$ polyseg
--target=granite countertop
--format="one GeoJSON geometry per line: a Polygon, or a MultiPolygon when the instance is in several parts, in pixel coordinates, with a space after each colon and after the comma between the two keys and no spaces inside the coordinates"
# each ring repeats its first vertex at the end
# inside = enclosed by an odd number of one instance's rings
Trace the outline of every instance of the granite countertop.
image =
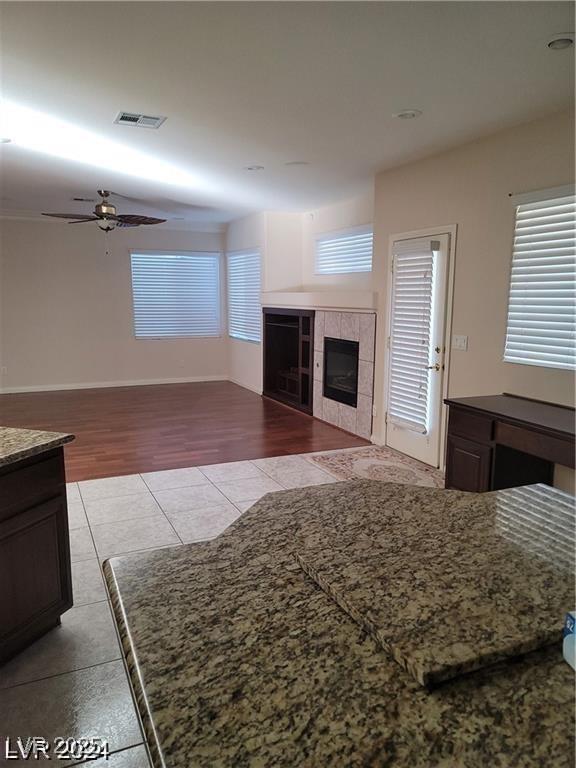
{"type": "MultiPolygon", "coordinates": [[[[488,527],[501,526],[502,541],[539,559],[556,585],[566,578],[568,564],[553,554],[566,526],[540,520],[540,530],[532,531],[523,517],[516,529],[497,504],[507,492],[479,495],[362,480],[268,494],[214,541],[113,559],[105,564],[105,573],[130,675],[155,766],[165,768],[272,766],[297,768],[381,766],[408,768],[502,768],[512,766],[573,766],[573,672],[560,655],[560,633],[563,616],[558,615],[558,642],[456,677],[431,690],[423,687],[409,668],[396,662],[364,620],[366,606],[342,606],[303,569],[300,558],[321,567],[323,557],[334,559],[338,579],[346,575],[345,557],[355,554],[354,566],[377,553],[403,559],[407,573],[426,549],[454,551],[454,542],[464,533],[480,544],[488,527]],[[409,538],[409,551],[394,549],[399,530],[409,538]]],[[[541,495],[544,507],[556,508],[555,492],[539,486],[521,492],[541,495]]],[[[395,611],[407,595],[402,588],[385,596],[395,611]]],[[[423,592],[416,588],[407,610],[421,611],[423,592]]],[[[462,611],[451,620],[464,622],[470,594],[463,594],[462,611]]],[[[530,497],[511,500],[523,511],[529,505],[530,497]]],[[[453,614],[459,603],[448,604],[453,614]]]]}
{"type": "Polygon", "coordinates": [[[510,657],[515,657],[548,645],[557,644],[566,607],[574,603],[573,567],[575,531],[574,498],[547,486],[531,486],[460,499],[443,508],[440,516],[433,509],[422,520],[395,522],[391,515],[381,523],[386,535],[371,540],[368,546],[361,546],[363,528],[352,525],[335,537],[326,536],[296,548],[296,559],[306,571],[347,613],[370,632],[388,653],[424,686],[431,686],[510,657]]]}
{"type": "Polygon", "coordinates": [[[52,449],[74,440],[74,435],[70,434],[8,427],[0,427],[0,466],[12,463],[52,449]]]}

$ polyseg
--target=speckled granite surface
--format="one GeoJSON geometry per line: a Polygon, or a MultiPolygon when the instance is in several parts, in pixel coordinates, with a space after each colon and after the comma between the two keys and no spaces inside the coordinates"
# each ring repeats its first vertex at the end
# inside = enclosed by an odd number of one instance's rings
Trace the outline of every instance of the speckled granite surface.
{"type": "MultiPolygon", "coordinates": [[[[439,516],[433,508],[426,516],[415,516],[410,527],[401,522],[391,528],[386,537],[365,548],[349,537],[330,546],[325,542],[310,543],[295,553],[304,570],[382,645],[421,685],[432,685],[501,660],[558,642],[567,606],[574,605],[574,498],[542,485],[471,497],[443,509],[439,516]]],[[[347,534],[355,532],[353,524],[347,534]]]]}
{"type": "Polygon", "coordinates": [[[105,573],[134,689],[156,766],[170,768],[280,766],[295,768],[381,766],[462,768],[573,765],[573,675],[556,645],[446,682],[430,693],[383,651],[376,641],[304,573],[293,554],[322,541],[338,551],[355,537],[361,549],[383,544],[400,521],[411,532],[434,510],[428,532],[431,537],[445,536],[439,520],[448,517],[447,525],[457,525],[456,506],[470,502],[470,494],[365,481],[356,481],[267,495],[215,541],[115,559],[105,565],[105,573]]]}
{"type": "Polygon", "coordinates": [[[6,427],[0,427],[0,465],[6,465],[62,445],[73,440],[75,435],[61,433],[6,427]]]}

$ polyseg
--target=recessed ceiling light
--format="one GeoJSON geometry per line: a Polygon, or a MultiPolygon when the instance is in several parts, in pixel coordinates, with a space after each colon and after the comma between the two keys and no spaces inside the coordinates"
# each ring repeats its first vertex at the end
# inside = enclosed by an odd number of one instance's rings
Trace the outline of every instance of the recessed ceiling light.
{"type": "Polygon", "coordinates": [[[292,161],[285,162],[285,166],[308,166],[310,163],[308,161],[302,160],[296,160],[292,161]]]}
{"type": "Polygon", "coordinates": [[[2,144],[6,144],[11,143],[12,139],[7,137],[0,137],[0,143],[2,144]]]}
{"type": "Polygon", "coordinates": [[[400,111],[394,114],[393,117],[398,118],[403,120],[412,119],[416,118],[422,115],[422,111],[415,109],[408,109],[400,111]]]}
{"type": "Polygon", "coordinates": [[[551,38],[547,44],[548,48],[555,50],[561,50],[569,48],[573,46],[574,42],[574,36],[569,33],[563,33],[555,35],[551,38]]]}
{"type": "Polygon", "coordinates": [[[244,170],[249,171],[260,171],[264,170],[264,166],[260,165],[251,165],[244,167],[244,170]]]}

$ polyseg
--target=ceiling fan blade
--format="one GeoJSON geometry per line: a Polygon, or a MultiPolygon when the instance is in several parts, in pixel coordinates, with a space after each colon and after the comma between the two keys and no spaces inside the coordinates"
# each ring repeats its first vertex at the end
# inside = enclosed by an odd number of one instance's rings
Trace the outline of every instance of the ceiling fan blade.
{"type": "Polygon", "coordinates": [[[42,215],[59,218],[68,219],[73,219],[78,221],[83,220],[93,220],[97,218],[92,215],[75,214],[69,213],[71,214],[57,213],[43,213],[42,215]]]}
{"type": "Polygon", "coordinates": [[[185,216],[193,211],[196,212],[208,212],[214,210],[212,206],[191,204],[167,198],[159,197],[141,197],[139,198],[111,191],[110,195],[141,207],[149,207],[162,216],[166,215],[168,220],[174,216],[185,216]]]}
{"type": "Polygon", "coordinates": [[[67,222],[70,224],[87,223],[88,223],[101,220],[97,217],[91,217],[89,218],[85,218],[67,222]]]}
{"type": "Polygon", "coordinates": [[[140,215],[134,215],[127,214],[123,215],[117,215],[115,218],[119,226],[128,226],[151,225],[162,223],[166,221],[166,219],[152,217],[140,215]]]}

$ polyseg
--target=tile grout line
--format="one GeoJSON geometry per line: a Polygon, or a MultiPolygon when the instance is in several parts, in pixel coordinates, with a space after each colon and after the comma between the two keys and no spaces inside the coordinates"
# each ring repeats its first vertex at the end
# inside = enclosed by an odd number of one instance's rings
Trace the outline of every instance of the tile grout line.
{"type": "Polygon", "coordinates": [[[76,673],[81,672],[108,664],[122,661],[122,656],[119,656],[113,659],[110,659],[74,669],[64,671],[38,678],[23,681],[6,686],[0,687],[0,691],[10,690],[27,685],[57,678],[76,673]]]}
{"type": "MultiPolygon", "coordinates": [[[[139,742],[116,750],[111,750],[109,753],[110,756],[120,754],[129,750],[135,749],[142,746],[146,749],[146,745],[144,741],[139,742]]],[[[68,768],[76,768],[79,766],[85,766],[89,760],[93,758],[89,758],[80,762],[71,763],[67,763],[64,765],[68,765],[68,768]]],[[[105,760],[109,760],[106,757],[105,760]]]]}
{"type": "MultiPolygon", "coordinates": [[[[181,544],[181,545],[185,545],[186,542],[184,542],[176,530],[172,522],[168,517],[154,493],[150,488],[151,493],[162,512],[162,513],[170,525],[181,544]]],[[[199,486],[208,484],[217,489],[221,493],[220,489],[216,488],[216,487],[212,482],[202,471],[199,467],[194,467],[198,469],[205,478],[207,482],[200,484],[196,484],[199,486]]],[[[143,480],[148,487],[149,487],[144,478],[142,477],[143,480]]],[[[176,488],[172,489],[164,489],[167,490],[179,490],[176,488]]],[[[181,486],[184,487],[198,487],[196,486],[181,486]]],[[[224,494],[222,494],[225,498],[224,494]]]]}
{"type": "MultiPolygon", "coordinates": [[[[316,467],[312,462],[305,458],[307,454],[291,454],[290,456],[301,458],[309,463],[311,467],[324,474],[336,480],[341,480],[341,478],[337,478],[329,472],[320,467],[316,467]]],[[[313,487],[314,483],[312,486],[304,486],[288,487],[282,484],[282,482],[264,469],[259,467],[257,467],[269,477],[280,485],[281,485],[284,490],[295,490],[299,488],[308,487],[313,487]]],[[[286,458],[281,456],[279,457],[270,457],[273,458],[286,458]]],[[[297,471],[294,473],[297,474],[297,471]]]]}
{"type": "Polygon", "coordinates": [[[152,490],[149,486],[142,474],[137,475],[142,479],[160,510],[162,515],[167,522],[177,538],[181,545],[185,544],[184,543],[170,520],[167,516],[164,510],[157,499],[152,490]]]}
{"type": "MultiPolygon", "coordinates": [[[[244,460],[243,462],[251,465],[258,474],[228,480],[215,481],[199,466],[191,467],[183,469],[197,469],[203,476],[204,482],[191,485],[183,485],[176,488],[156,489],[156,493],[166,490],[175,490],[207,485],[216,489],[226,503],[233,505],[242,515],[244,511],[238,506],[250,500],[256,503],[259,499],[242,499],[232,500],[220,486],[244,480],[259,479],[263,476],[277,484],[283,490],[292,490],[293,488],[286,485],[272,471],[257,465],[255,460],[244,460]]],[[[86,507],[87,501],[84,497],[80,485],[80,481],[76,481],[74,484],[78,487],[80,499],[98,562],[102,571],[102,556],[97,549],[93,527],[100,525],[108,525],[117,522],[126,522],[141,519],[137,516],[127,518],[117,521],[110,521],[106,523],[95,524],[91,520],[86,507]]],[[[151,487],[141,472],[136,475],[143,483],[146,489],[144,493],[150,494],[158,508],[159,513],[158,517],[162,516],[168,523],[181,545],[184,543],[173,524],[155,494],[155,490],[151,487]]],[[[326,452],[312,452],[308,454],[290,454],[271,457],[280,459],[293,457],[300,458],[307,463],[310,467],[328,478],[338,481],[342,480],[323,467],[318,467],[310,460],[310,456],[322,455],[326,452]]],[[[118,496],[104,497],[93,501],[121,498],[137,495],[141,491],[136,491],[118,496]]],[[[144,547],[144,548],[127,552],[117,553],[110,556],[114,557],[139,551],[146,551],[158,547],[144,547]]],[[[361,448],[352,448],[347,451],[361,450],[361,448]]],[[[157,515],[151,515],[144,519],[151,519],[157,515]]],[[[225,462],[223,464],[234,464],[238,462],[225,462]]],[[[202,465],[207,468],[217,465],[202,465]]],[[[178,542],[174,542],[174,546],[178,546],[178,542]]],[[[266,493],[279,492],[275,490],[266,493]]],[[[106,480],[110,478],[98,478],[106,480]]]]}
{"type": "MultiPolygon", "coordinates": [[[[80,668],[21,682],[5,687],[4,690],[8,690],[13,688],[61,677],[119,661],[122,662],[122,650],[119,646],[120,657],[88,665],[80,668]]],[[[76,480],[76,484],[79,494],[79,498],[90,534],[91,539],[96,555],[101,579],[104,580],[102,564],[102,558],[96,546],[93,529],[93,525],[87,511],[86,505],[87,501],[84,497],[81,490],[80,483],[76,480]]],[[[216,489],[229,504],[238,510],[242,516],[243,512],[239,506],[244,500],[240,499],[235,502],[231,500],[219,486],[218,484],[209,477],[198,467],[199,472],[202,474],[206,481],[203,485],[208,485],[216,489]]],[[[138,476],[142,481],[146,487],[147,492],[152,496],[159,509],[162,516],[169,524],[179,542],[183,544],[182,540],[171,521],[143,476],[140,472],[138,476]]],[[[288,490],[284,483],[264,468],[257,466],[254,461],[248,460],[251,466],[259,473],[250,477],[261,479],[262,474],[274,482],[283,490],[288,490]]],[[[297,456],[301,458],[317,470],[331,478],[331,473],[319,467],[314,466],[313,462],[309,461],[305,455],[299,454],[288,454],[297,456]]],[[[88,602],[76,607],[80,607],[104,602],[108,602],[108,608],[111,612],[110,602],[108,596],[104,600],[88,602]]],[[[122,749],[113,752],[117,754],[129,749],[136,747],[138,743],[122,749]]],[[[154,546],[150,548],[145,548],[136,551],[153,551],[159,547],[154,546]]],[[[132,554],[129,552],[125,553],[119,553],[113,557],[132,554]]],[[[75,562],[82,562],[90,561],[94,558],[88,558],[75,562]]],[[[237,480],[249,480],[252,478],[248,477],[246,478],[237,478],[237,480]]],[[[224,478],[220,483],[234,482],[234,480],[226,481],[224,478]]],[[[181,486],[184,487],[195,487],[193,486],[181,486]]],[[[253,501],[253,499],[248,499],[247,501],[253,501]]],[[[277,492],[272,490],[270,493],[277,492]]],[[[254,503],[259,500],[257,498],[254,503]]]]}
{"type": "MultiPolygon", "coordinates": [[[[115,619],[110,598],[106,584],[103,569],[103,563],[102,558],[96,545],[91,521],[87,511],[83,495],[79,483],[78,487],[91,538],[96,555],[96,559],[102,584],[105,590],[106,600],[111,621],[115,632],[115,636],[117,641],[119,657],[112,661],[119,661],[122,665],[123,675],[123,679],[131,691],[131,684],[129,679],[125,661],[123,648],[118,638],[118,632],[115,623],[115,619]]],[[[140,734],[143,739],[144,737],[138,714],[136,713],[140,734]]],[[[90,669],[101,664],[98,664],[89,666],[83,669],[90,669]]],[[[164,514],[159,504],[158,505],[163,515],[164,514]]],[[[131,705],[135,708],[134,700],[131,705]]],[[[146,485],[144,478],[141,478],[146,485]]]]}

